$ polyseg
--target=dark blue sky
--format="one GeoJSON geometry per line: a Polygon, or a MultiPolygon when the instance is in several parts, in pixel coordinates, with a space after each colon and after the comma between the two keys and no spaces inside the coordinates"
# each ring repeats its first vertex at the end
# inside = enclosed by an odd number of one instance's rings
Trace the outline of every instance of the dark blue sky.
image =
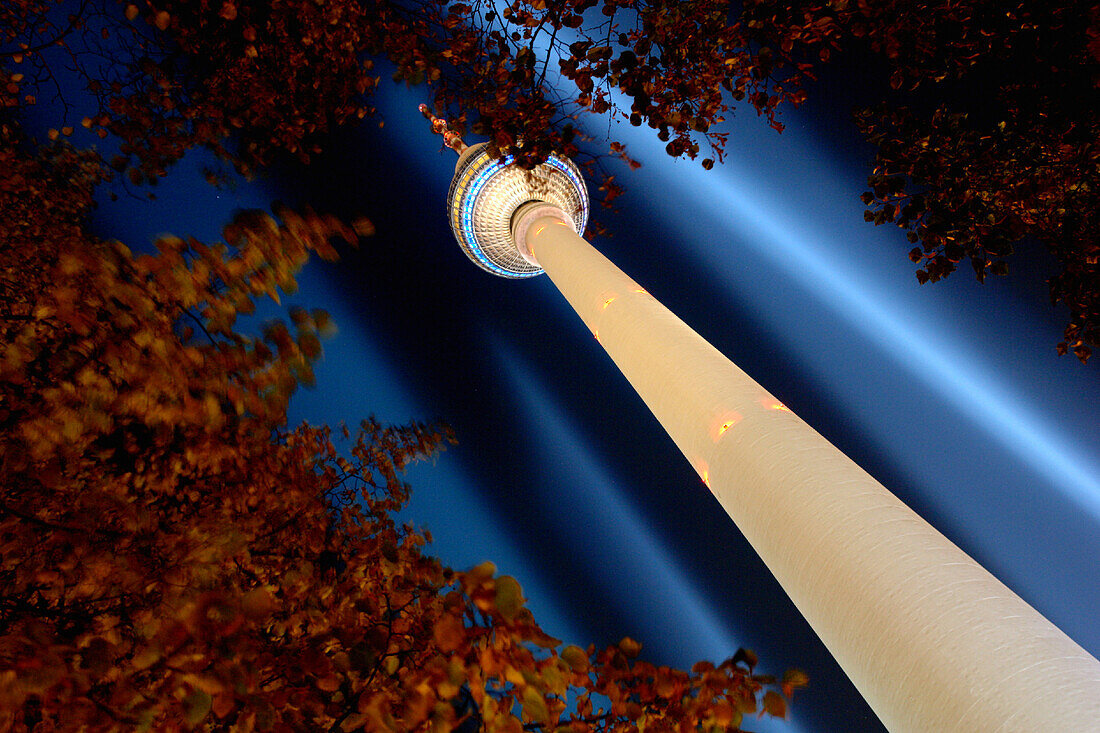
{"type": "MultiPolygon", "coordinates": [[[[651,661],[683,666],[704,658],[720,661],[743,645],[754,649],[769,672],[796,666],[807,670],[812,686],[797,695],[789,724],[755,723],[754,730],[876,731],[880,725],[710,494],[546,277],[506,282],[470,264],[452,240],[444,200],[455,160],[415,110],[424,92],[386,85],[376,100],[386,122],[343,131],[310,169],[282,169],[257,182],[218,192],[201,181],[199,155],[186,159],[157,189],[158,201],[104,201],[96,215],[99,231],[141,249],[160,231],[214,240],[235,207],[267,207],[274,198],[376,223],[378,234],[335,265],[310,264],[294,302],[330,310],[341,331],[326,347],[317,386],[294,400],[293,420],[352,424],[372,413],[388,421],[440,418],[454,425],[460,444],[409,473],[415,491],[406,518],[435,534],[434,553],[458,569],[489,559],[519,579],[546,631],[569,642],[609,644],[628,634],[642,641],[651,661]]],[[[711,171],[667,157],[652,131],[618,124],[614,132],[645,165],[638,172],[617,172],[627,189],[618,213],[596,212],[615,234],[596,246],[742,368],[1093,654],[1100,654],[1098,558],[1100,554],[1100,426],[1093,413],[1100,387],[1098,371],[1052,349],[1067,315],[1047,304],[1044,257],[1026,252],[1010,260],[1011,277],[979,285],[964,271],[937,285],[918,287],[900,230],[870,227],[861,220],[866,151],[854,143],[843,104],[850,91],[841,83],[823,88],[822,102],[785,117],[789,129],[779,136],[749,111],[732,121],[728,162],[711,171]]]]}

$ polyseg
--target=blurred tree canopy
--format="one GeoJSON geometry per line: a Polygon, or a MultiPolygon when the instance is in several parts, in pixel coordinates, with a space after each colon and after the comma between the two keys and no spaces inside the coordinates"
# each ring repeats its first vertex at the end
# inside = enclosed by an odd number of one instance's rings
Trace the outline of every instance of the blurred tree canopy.
{"type": "Polygon", "coordinates": [[[528,610],[519,583],[487,563],[459,574],[422,552],[431,537],[393,519],[409,495],[400,470],[452,440],[446,428],[420,424],[387,427],[366,419],[357,431],[285,426],[287,403],[299,383],[308,383],[331,322],[322,311],[290,310],[290,324],[271,323],[256,337],[236,331],[237,316],[253,312],[255,299],[295,290],[295,274],[311,254],[333,258],[332,237],[355,241],[356,233],[338,221],[309,212],[241,213],[214,244],[165,236],[154,253],[136,256],[120,242],[98,240],[85,229],[94,190],[106,174],[99,158],[60,139],[35,150],[6,122],[0,133],[0,387],[0,730],[74,730],[592,731],[737,729],[743,715],[785,715],[786,699],[806,678],[794,670],[781,680],[752,673],[756,658],[744,651],[719,666],[701,662],[687,673],[639,660],[640,644],[628,638],[605,650],[565,646],[542,631],[528,610]]]}

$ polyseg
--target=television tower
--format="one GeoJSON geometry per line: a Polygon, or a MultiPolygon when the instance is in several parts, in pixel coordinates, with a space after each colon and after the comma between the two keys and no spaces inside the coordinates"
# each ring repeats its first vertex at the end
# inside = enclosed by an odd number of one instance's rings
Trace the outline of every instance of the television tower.
{"type": "Polygon", "coordinates": [[[574,163],[556,155],[529,172],[489,154],[485,143],[467,147],[422,105],[421,110],[460,156],[448,195],[449,221],[460,246],[479,267],[502,277],[521,278],[546,273],[630,382],[889,730],[915,732],[1100,731],[1100,663],[773,397],[582,238],[590,204],[582,178],[574,163]]]}

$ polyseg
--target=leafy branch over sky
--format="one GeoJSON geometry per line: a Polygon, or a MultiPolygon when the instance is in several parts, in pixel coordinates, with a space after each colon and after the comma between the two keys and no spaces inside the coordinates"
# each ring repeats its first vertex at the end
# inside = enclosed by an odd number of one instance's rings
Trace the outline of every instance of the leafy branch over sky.
{"type": "Polygon", "coordinates": [[[1085,361],[1100,338],[1100,252],[1096,240],[1100,164],[1100,11],[1084,0],[1056,4],[981,0],[854,2],[847,0],[748,0],[516,0],[509,4],[431,0],[279,0],[261,3],[232,0],[16,0],[0,10],[0,93],[9,108],[64,96],[57,78],[75,74],[95,102],[58,126],[63,131],[78,124],[121,141],[121,155],[111,163],[133,182],[154,181],[190,147],[206,146],[247,174],[284,152],[308,161],[333,128],[373,114],[369,95],[379,82],[372,59],[383,56],[395,65],[394,79],[428,86],[433,109],[457,130],[487,137],[495,150],[516,152],[518,165],[533,166],[553,150],[587,163],[606,204],[623,190],[598,162],[609,153],[636,165],[621,141],[597,141],[579,131],[578,115],[591,114],[651,127],[672,156],[699,159],[707,169],[724,157],[731,142],[721,124],[739,104],[782,131],[781,108],[804,102],[834,57],[862,52],[879,86],[870,85],[855,122],[877,152],[869,178],[867,221],[906,228],[920,282],[936,282],[968,259],[978,278],[1006,273],[1013,248],[1046,246],[1060,269],[1050,280],[1051,301],[1068,306],[1070,319],[1058,348],[1085,361]]]}

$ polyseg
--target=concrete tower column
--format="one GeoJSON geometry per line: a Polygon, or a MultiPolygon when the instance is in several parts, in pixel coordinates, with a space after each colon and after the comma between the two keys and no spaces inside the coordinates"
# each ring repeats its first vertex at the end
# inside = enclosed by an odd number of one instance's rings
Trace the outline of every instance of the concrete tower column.
{"type": "Polygon", "coordinates": [[[617,365],[772,572],[886,726],[893,731],[960,731],[1100,731],[1100,663],[873,479],[575,233],[567,218],[541,205],[529,217],[518,211],[515,238],[520,250],[544,270],[617,365]]]}
{"type": "Polygon", "coordinates": [[[544,270],[626,377],[763,560],[885,725],[892,731],[980,733],[1077,733],[1100,730],[1100,663],[921,518],[766,391],[579,236],[587,221],[588,199],[580,173],[571,162],[555,155],[531,172],[489,154],[484,143],[467,148],[449,141],[461,154],[448,197],[452,229],[467,256],[485,270],[510,279],[537,276],[544,270]]]}

